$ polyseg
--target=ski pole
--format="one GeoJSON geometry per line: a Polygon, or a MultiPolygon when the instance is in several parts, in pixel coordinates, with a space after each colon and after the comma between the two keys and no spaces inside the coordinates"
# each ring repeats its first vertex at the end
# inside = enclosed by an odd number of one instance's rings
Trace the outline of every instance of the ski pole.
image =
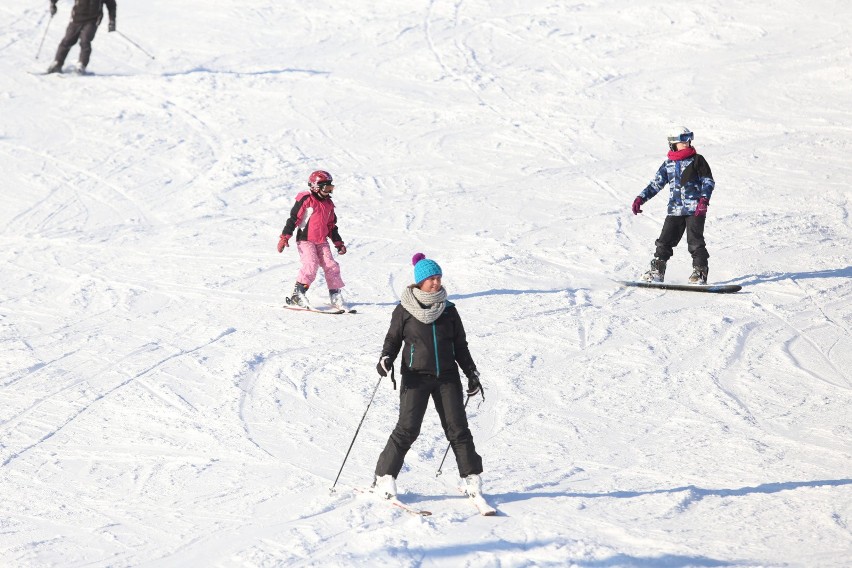
{"type": "Polygon", "coordinates": [[[53,14],[51,14],[47,24],[36,55],[36,60],[38,60],[48,31],[50,26],[50,24],[53,18],[53,14]]]}
{"type": "Polygon", "coordinates": [[[153,60],[156,58],[144,49],[137,43],[129,38],[119,30],[115,30],[117,34],[118,34],[127,41],[153,60]]]}
{"type": "MultiPolygon", "coordinates": [[[[442,468],[451,446],[451,444],[448,444],[448,446],[442,459],[438,469],[436,473],[436,477],[439,477],[442,473],[442,468]]],[[[469,396],[468,396],[465,402],[464,406],[465,410],[471,397],[469,396]]]]}
{"type": "MultiPolygon", "coordinates": [[[[359,424],[344,458],[343,462],[341,465],[332,487],[330,489],[330,493],[335,493],[335,488],[355,441],[372,402],[384,376],[380,376],[379,382],[378,381],[359,424]]],[[[390,372],[391,380],[395,383],[393,366],[390,372]]]]}

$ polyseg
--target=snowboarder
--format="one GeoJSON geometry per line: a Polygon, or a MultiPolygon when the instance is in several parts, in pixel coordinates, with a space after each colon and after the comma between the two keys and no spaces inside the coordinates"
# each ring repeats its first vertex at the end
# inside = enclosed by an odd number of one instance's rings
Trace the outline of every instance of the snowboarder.
{"type": "Polygon", "coordinates": [[[685,231],[687,236],[688,249],[692,256],[693,272],[689,278],[691,284],[707,284],[709,256],[703,234],[708,206],[715,184],[710,168],[705,158],[692,147],[693,132],[684,127],[676,127],[668,135],[669,151],[666,159],[658,170],[655,177],[633,201],[632,210],[634,215],[642,212],[641,205],[661,191],[666,184],[670,184],[670,194],[667,215],[659,237],[656,241],[656,251],[649,271],[643,275],[643,280],[649,282],[664,282],[667,262],[673,254],[673,248],[679,243],[685,231]]]}
{"type": "Polygon", "coordinates": [[[330,237],[339,255],[344,255],[348,251],[338,231],[335,207],[331,197],[334,187],[332,175],[325,170],[318,170],[311,173],[308,181],[309,191],[299,193],[280,237],[277,249],[280,254],[288,245],[295,231],[301,266],[290,302],[304,308],[311,308],[306,296],[308,289],[315,279],[319,268],[323,269],[329,292],[330,302],[335,308],[346,309],[342,296],[341,290],[345,285],[341,277],[339,264],[333,257],[327,239],[330,237]]]}
{"type": "Polygon", "coordinates": [[[401,300],[394,310],[376,370],[382,376],[388,376],[398,354],[402,348],[400,403],[398,420],[378,460],[375,470],[375,485],[377,493],[388,498],[396,497],[396,481],[406,454],[419,434],[430,396],[433,400],[446,436],[453,450],[467,494],[473,498],[481,493],[482,460],[475,450],[473,438],[468,425],[464,403],[464,394],[458,367],[462,369],[468,380],[467,397],[483,392],[478,371],[470,353],[461,319],[455,305],[447,300],[447,293],[441,282],[442,272],[439,264],[418,252],[412,259],[414,266],[414,283],[403,290],[401,300]]]}
{"type": "MultiPolygon", "coordinates": [[[[79,60],[75,68],[78,73],[84,73],[89,62],[92,49],[91,44],[103,17],[103,8],[105,4],[109,15],[108,32],[116,31],[116,0],[75,0],[71,15],[71,20],[68,26],[64,37],[59,44],[54,60],[48,68],[47,73],[61,73],[63,64],[70,50],[79,40],[80,46],[79,60]]],[[[50,11],[51,17],[57,13],[57,0],[50,0],[50,11]]]]}

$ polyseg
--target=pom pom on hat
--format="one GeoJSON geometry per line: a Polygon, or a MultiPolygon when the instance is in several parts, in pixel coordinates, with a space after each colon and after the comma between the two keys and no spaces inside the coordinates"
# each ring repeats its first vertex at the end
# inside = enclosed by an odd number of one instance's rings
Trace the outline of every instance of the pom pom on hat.
{"type": "Polygon", "coordinates": [[[416,253],[412,258],[412,263],[414,266],[414,279],[416,284],[418,285],[428,278],[435,276],[442,276],[442,271],[440,266],[435,261],[426,258],[425,254],[421,253],[416,253]]]}

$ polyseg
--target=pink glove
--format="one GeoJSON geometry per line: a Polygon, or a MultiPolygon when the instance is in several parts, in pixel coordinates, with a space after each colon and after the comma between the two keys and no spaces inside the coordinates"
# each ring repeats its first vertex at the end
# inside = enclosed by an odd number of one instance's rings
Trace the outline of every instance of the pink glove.
{"type": "Polygon", "coordinates": [[[285,247],[289,247],[289,246],[288,242],[292,235],[282,234],[280,237],[277,247],[278,252],[281,253],[285,247]]]}
{"type": "Polygon", "coordinates": [[[700,198],[695,211],[694,216],[706,216],[707,212],[707,209],[709,205],[709,199],[705,197],[700,198]]]}
{"type": "Polygon", "coordinates": [[[636,197],[633,202],[632,207],[632,211],[634,215],[638,215],[637,214],[642,212],[641,208],[640,208],[644,201],[641,197],[636,197]]]}
{"type": "Polygon", "coordinates": [[[338,254],[342,255],[346,254],[347,250],[346,247],[342,241],[336,241],[338,242],[334,242],[334,246],[335,246],[338,253],[338,254]]]}

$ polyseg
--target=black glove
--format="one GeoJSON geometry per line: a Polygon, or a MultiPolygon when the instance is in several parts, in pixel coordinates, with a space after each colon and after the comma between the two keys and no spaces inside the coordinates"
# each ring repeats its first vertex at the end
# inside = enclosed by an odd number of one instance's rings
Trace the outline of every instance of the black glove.
{"type": "Polygon", "coordinates": [[[479,377],[480,376],[478,371],[473,371],[468,377],[468,381],[467,396],[471,397],[481,392],[484,400],[484,390],[481,384],[479,377]]]}
{"type": "Polygon", "coordinates": [[[116,31],[116,22],[114,19],[110,19],[108,25],[108,32],[112,32],[116,31]]]}
{"type": "Polygon", "coordinates": [[[50,11],[50,15],[53,16],[57,13],[57,8],[56,3],[55,1],[51,1],[49,11],[50,11]]]}
{"type": "Polygon", "coordinates": [[[387,356],[382,356],[379,362],[376,366],[376,370],[380,376],[385,377],[389,375],[391,365],[388,363],[389,357],[387,356]]]}

